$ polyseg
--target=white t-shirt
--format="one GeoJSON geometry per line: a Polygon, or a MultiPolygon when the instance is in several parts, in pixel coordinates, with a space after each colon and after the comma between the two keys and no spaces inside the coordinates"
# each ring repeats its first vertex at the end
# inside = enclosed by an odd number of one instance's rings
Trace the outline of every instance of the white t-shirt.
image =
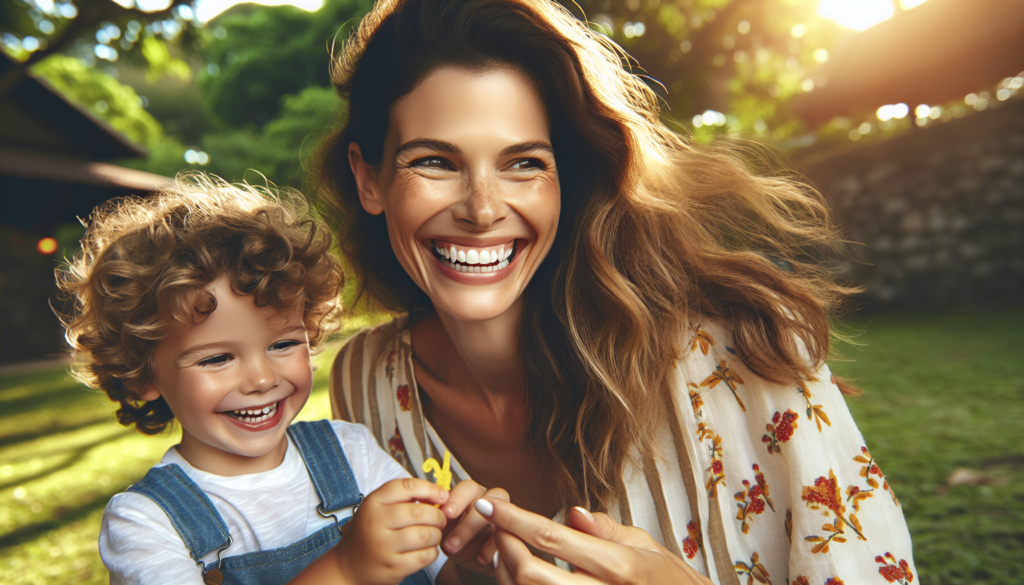
{"type": "MultiPolygon", "coordinates": [[[[279,467],[265,472],[229,477],[219,476],[196,469],[187,462],[174,447],[170,448],[157,467],[175,463],[206,493],[227,525],[233,543],[221,554],[221,558],[291,545],[335,521],[319,516],[315,509],[320,501],[298,450],[289,438],[284,460],[279,467]]],[[[100,554],[110,573],[110,584],[167,584],[202,583],[202,570],[193,560],[167,515],[156,503],[141,494],[129,492],[115,495],[104,511],[99,541],[100,554]]],[[[367,495],[391,479],[408,477],[408,473],[380,448],[365,426],[341,421],[330,421],[343,449],[361,493],[367,495]]],[[[432,582],[447,559],[442,552],[436,561],[425,569],[432,582]]],[[[335,513],[341,521],[352,515],[351,508],[335,513]]],[[[215,562],[217,554],[213,552],[201,558],[206,563],[215,562]]]]}

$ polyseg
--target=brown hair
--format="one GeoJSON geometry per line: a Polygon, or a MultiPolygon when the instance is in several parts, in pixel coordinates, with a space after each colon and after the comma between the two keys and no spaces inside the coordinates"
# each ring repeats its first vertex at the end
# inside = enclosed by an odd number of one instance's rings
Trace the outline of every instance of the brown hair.
{"type": "Polygon", "coordinates": [[[389,244],[384,216],[370,216],[360,205],[346,150],[351,142],[359,143],[364,160],[375,167],[381,160],[391,105],[431,72],[444,65],[475,69],[510,66],[534,82],[547,105],[559,174],[562,213],[554,246],[527,288],[518,347],[526,378],[528,425],[524,439],[531,454],[542,457],[559,487],[562,504],[607,507],[621,488],[623,466],[633,446],[644,457],[658,455],[657,425],[671,381],[673,363],[700,320],[715,320],[732,329],[739,358],[758,376],[779,383],[810,374],[826,359],[830,339],[828,314],[848,291],[833,282],[814,253],[838,238],[821,196],[806,184],[780,176],[756,176],[734,148],[697,146],[660,123],[658,98],[640,79],[622,67],[627,57],[619,48],[549,0],[381,0],[360,25],[333,66],[333,80],[341,96],[349,100],[347,124],[328,137],[320,149],[318,193],[338,208],[342,249],[371,299],[384,309],[412,315],[431,309],[430,301],[400,266],[389,244]]]}
{"type": "Polygon", "coordinates": [[[227,183],[203,174],[180,175],[172,186],[146,198],[127,198],[110,201],[93,211],[79,254],[57,276],[59,288],[74,301],[74,310],[61,316],[74,359],[72,373],[84,384],[103,390],[112,401],[119,402],[118,421],[124,425],[134,424],[144,434],[157,434],[174,418],[164,399],[141,401],[136,397],[154,380],[151,361],[156,345],[181,327],[195,326],[216,309],[216,297],[205,288],[218,277],[225,276],[235,294],[252,295],[256,306],[288,311],[302,307],[311,349],[337,328],[338,295],[343,279],[338,261],[330,252],[332,237],[324,224],[310,215],[301,194],[227,183]]]}

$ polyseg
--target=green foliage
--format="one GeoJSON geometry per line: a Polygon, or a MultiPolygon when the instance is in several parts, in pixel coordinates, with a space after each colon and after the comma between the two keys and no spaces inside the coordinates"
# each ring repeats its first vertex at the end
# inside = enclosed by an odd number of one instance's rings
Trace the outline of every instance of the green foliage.
{"type": "Polygon", "coordinates": [[[54,55],[32,67],[33,73],[43,78],[68,99],[81,105],[108,122],[114,128],[136,142],[150,147],[160,142],[163,134],[161,124],[142,107],[140,98],[131,87],[123,85],[110,75],[96,69],[87,67],[78,59],[62,55],[54,55]]]}
{"type": "Polygon", "coordinates": [[[354,24],[373,6],[371,0],[331,0],[313,14],[290,6],[268,7],[240,6],[215,19],[208,28],[212,28],[202,53],[209,66],[199,80],[209,110],[231,127],[242,128],[252,125],[262,126],[275,118],[282,107],[284,96],[297,93],[309,86],[329,86],[330,49],[335,39],[342,40],[350,29],[343,25],[354,24]]]}
{"type": "Polygon", "coordinates": [[[838,25],[815,16],[817,3],[787,0],[628,0],[623,2],[602,0],[560,0],[575,15],[588,18],[594,29],[607,35],[636,59],[640,69],[634,71],[650,77],[650,84],[666,101],[665,117],[693,131],[700,140],[720,133],[770,136],[779,141],[805,132],[803,125],[793,121],[788,105],[802,92],[802,83],[813,75],[819,64],[814,55],[819,48],[830,49],[841,33],[838,25]],[[694,118],[708,110],[726,114],[717,123],[707,124],[694,118]],[[793,27],[799,24],[803,26],[801,34],[793,35],[793,27]]]}
{"type": "Polygon", "coordinates": [[[192,73],[187,63],[181,59],[172,57],[166,43],[155,37],[143,38],[141,51],[149,65],[147,73],[147,80],[152,83],[165,76],[175,76],[187,81],[191,78],[192,73]]]}
{"type": "Polygon", "coordinates": [[[311,86],[292,96],[285,96],[279,113],[260,130],[251,128],[208,134],[203,141],[203,149],[211,154],[211,162],[206,169],[231,181],[263,182],[255,170],[276,184],[302,187],[305,178],[303,163],[318,139],[327,132],[342,103],[331,88],[311,86]]]}

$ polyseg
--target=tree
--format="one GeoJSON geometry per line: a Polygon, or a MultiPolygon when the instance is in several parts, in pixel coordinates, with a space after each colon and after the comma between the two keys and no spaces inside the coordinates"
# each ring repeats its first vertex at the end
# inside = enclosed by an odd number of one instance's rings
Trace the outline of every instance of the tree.
{"type": "Polygon", "coordinates": [[[0,13],[4,45],[18,65],[0,76],[0,97],[21,82],[29,68],[55,54],[78,52],[112,61],[118,59],[118,48],[131,51],[142,38],[141,51],[152,67],[161,71],[187,75],[187,64],[171,59],[159,37],[170,40],[187,31],[194,18],[191,0],[157,0],[157,6],[146,2],[141,6],[134,0],[125,0],[124,4],[110,0],[77,0],[77,4],[51,0],[0,0],[0,13]]]}

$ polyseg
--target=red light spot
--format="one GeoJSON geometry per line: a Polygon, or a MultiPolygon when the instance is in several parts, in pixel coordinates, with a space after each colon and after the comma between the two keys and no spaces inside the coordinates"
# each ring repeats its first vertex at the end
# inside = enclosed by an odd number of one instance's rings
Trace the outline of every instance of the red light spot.
{"type": "Polygon", "coordinates": [[[54,253],[57,249],[57,242],[53,237],[48,237],[40,240],[37,244],[37,250],[42,254],[48,255],[54,253]]]}

